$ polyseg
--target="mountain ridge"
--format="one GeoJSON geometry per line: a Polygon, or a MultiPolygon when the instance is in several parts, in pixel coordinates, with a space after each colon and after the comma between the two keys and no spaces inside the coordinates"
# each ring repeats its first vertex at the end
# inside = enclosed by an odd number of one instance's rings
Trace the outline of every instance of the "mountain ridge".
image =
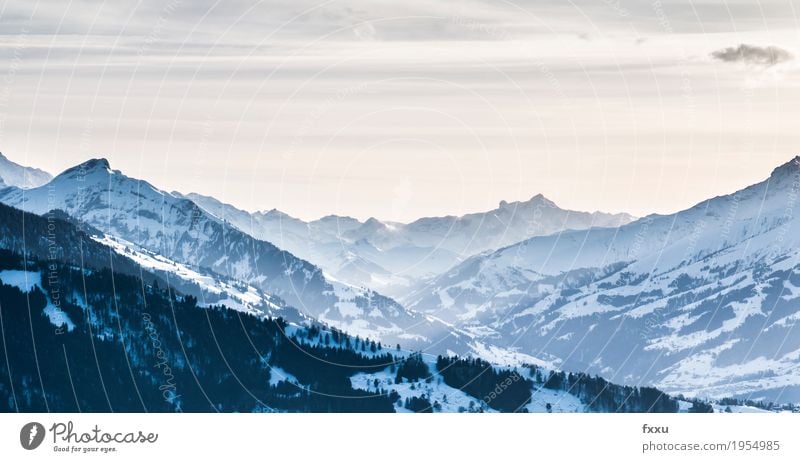
{"type": "Polygon", "coordinates": [[[768,178],[734,192],[707,199],[674,214],[652,214],[615,227],[595,227],[592,214],[574,215],[539,194],[522,203],[500,203],[494,214],[420,220],[407,225],[370,220],[363,222],[331,216],[306,223],[277,211],[252,214],[211,198],[164,192],[144,181],[126,177],[102,159],[93,159],[66,170],[45,187],[23,191],[12,187],[0,190],[0,200],[42,214],[57,206],[90,226],[162,255],[173,262],[215,271],[273,293],[303,307],[312,318],[344,330],[422,346],[447,338],[454,351],[509,358],[514,355],[563,369],[595,373],[627,385],[652,384],[670,392],[714,398],[732,396],[743,399],[800,400],[800,338],[791,334],[800,314],[800,234],[797,221],[800,196],[800,155],[774,168],[768,178]],[[517,218],[528,233],[532,224],[557,231],[468,255],[461,249],[476,249],[470,230],[488,231],[491,237],[521,228],[507,225],[517,218]],[[342,274],[351,279],[378,278],[403,293],[402,305],[374,290],[342,282],[342,274]],[[422,265],[431,277],[409,277],[401,268],[422,265]],[[578,215],[588,227],[579,230],[564,226],[578,215]],[[295,257],[290,246],[304,246],[309,259],[295,257]],[[324,266],[308,263],[317,258],[329,258],[324,266]]]}
{"type": "Polygon", "coordinates": [[[511,347],[569,369],[591,371],[624,383],[650,383],[675,393],[794,399],[800,396],[800,363],[794,349],[800,350],[800,338],[792,333],[795,318],[800,318],[800,226],[797,222],[800,187],[800,160],[796,157],[773,170],[769,178],[729,194],[708,199],[673,215],[650,215],[618,228],[593,228],[535,237],[496,251],[474,256],[420,288],[405,302],[412,309],[432,315],[499,347],[511,347]]]}
{"type": "Polygon", "coordinates": [[[49,173],[37,168],[23,166],[14,162],[9,159],[0,151],[0,189],[4,186],[8,186],[28,189],[40,186],[50,181],[52,177],[49,173]]]}
{"type": "MultiPolygon", "coordinates": [[[[57,208],[116,239],[129,242],[174,262],[190,266],[195,271],[209,271],[244,282],[282,299],[289,305],[314,318],[333,326],[359,334],[371,333],[373,337],[388,341],[403,339],[411,345],[423,346],[430,343],[444,326],[436,326],[417,315],[407,311],[393,300],[371,291],[329,280],[320,269],[265,240],[259,240],[207,212],[189,199],[160,190],[148,182],[126,176],[118,170],[113,170],[106,158],[89,159],[64,171],[45,186],[28,190],[4,190],[0,201],[40,215],[57,208]]],[[[125,244],[114,247],[122,251],[125,244]]]]}
{"type": "Polygon", "coordinates": [[[355,285],[364,286],[400,299],[413,286],[450,268],[469,256],[510,245],[533,235],[544,235],[573,228],[582,229],[591,226],[615,226],[633,221],[634,217],[627,214],[608,214],[601,212],[576,212],[562,209],[539,193],[526,201],[509,203],[502,201],[496,209],[459,216],[425,217],[406,224],[382,221],[373,217],[363,222],[353,218],[330,215],[317,220],[307,222],[274,209],[267,212],[251,213],[208,196],[192,193],[184,195],[211,213],[225,218],[244,231],[257,237],[273,236],[277,245],[318,265],[334,277],[355,285]]]}

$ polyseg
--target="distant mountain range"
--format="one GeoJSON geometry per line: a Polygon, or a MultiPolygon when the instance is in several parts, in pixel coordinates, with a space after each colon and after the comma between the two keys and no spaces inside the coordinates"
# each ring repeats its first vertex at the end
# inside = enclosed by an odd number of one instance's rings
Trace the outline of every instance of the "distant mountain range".
{"type": "Polygon", "coordinates": [[[800,338],[794,325],[800,317],[800,234],[797,221],[800,192],[800,156],[775,169],[769,179],[728,195],[712,198],[675,214],[642,217],[567,211],[539,195],[526,202],[502,203],[496,210],[459,217],[424,218],[407,224],[331,216],[307,223],[276,210],[250,213],[206,196],[165,192],[113,169],[105,159],[93,159],[65,171],[46,184],[26,189],[13,185],[0,190],[0,202],[43,216],[56,215],[84,230],[99,247],[200,298],[200,306],[220,304],[257,316],[284,316],[297,325],[318,322],[356,335],[435,354],[470,355],[513,367],[524,365],[591,373],[628,386],[657,386],[670,392],[707,397],[731,397],[800,402],[800,338]]]}
{"type": "Polygon", "coordinates": [[[261,239],[269,240],[284,249],[319,266],[332,277],[350,284],[367,287],[402,300],[414,286],[438,275],[469,257],[488,250],[495,250],[535,236],[543,236],[568,230],[595,227],[617,227],[631,222],[635,218],[627,214],[588,213],[562,209],[542,195],[537,195],[524,202],[501,202],[497,208],[486,212],[455,216],[421,218],[409,224],[381,221],[373,217],[363,222],[353,218],[331,215],[309,223],[277,210],[249,213],[207,196],[188,193],[187,197],[205,210],[245,232],[261,239]]]}

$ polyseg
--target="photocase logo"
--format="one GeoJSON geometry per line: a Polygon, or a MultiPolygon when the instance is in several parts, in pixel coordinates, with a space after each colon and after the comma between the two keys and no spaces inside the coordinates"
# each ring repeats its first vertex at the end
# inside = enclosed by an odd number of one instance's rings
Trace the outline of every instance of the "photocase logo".
{"type": "Polygon", "coordinates": [[[20,442],[23,448],[27,450],[33,450],[40,446],[44,439],[45,435],[45,429],[43,425],[37,422],[30,422],[22,427],[20,434],[20,442]]]}

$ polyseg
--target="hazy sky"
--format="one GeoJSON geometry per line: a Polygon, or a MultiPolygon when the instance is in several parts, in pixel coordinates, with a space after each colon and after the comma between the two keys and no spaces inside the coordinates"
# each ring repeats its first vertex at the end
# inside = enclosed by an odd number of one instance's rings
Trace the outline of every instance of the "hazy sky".
{"type": "Polygon", "coordinates": [[[800,152],[800,0],[680,0],[398,1],[366,0],[168,1],[110,2],[104,1],[5,1],[0,8],[0,150],[14,160],[56,173],[89,157],[108,157],[113,167],[164,189],[209,194],[249,210],[278,208],[298,217],[314,218],[331,213],[399,220],[488,209],[502,200],[524,200],[540,192],[565,208],[644,213],[677,211],[710,196],[727,193],[762,179],[774,168],[800,152]]]}

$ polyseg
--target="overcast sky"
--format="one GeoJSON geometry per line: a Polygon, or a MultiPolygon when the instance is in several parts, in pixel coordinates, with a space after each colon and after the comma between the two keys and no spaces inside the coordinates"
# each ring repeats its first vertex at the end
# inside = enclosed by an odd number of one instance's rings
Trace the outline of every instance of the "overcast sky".
{"type": "Polygon", "coordinates": [[[75,1],[5,1],[0,8],[0,148],[10,159],[55,173],[90,157],[107,157],[114,168],[168,190],[209,194],[248,210],[277,208],[304,219],[336,214],[406,221],[422,216],[463,213],[494,208],[500,200],[524,200],[540,192],[565,208],[644,214],[677,211],[710,196],[726,193],[763,179],[774,168],[800,152],[800,0],[685,0],[395,1],[367,0],[167,1],[111,2],[75,1]]]}

